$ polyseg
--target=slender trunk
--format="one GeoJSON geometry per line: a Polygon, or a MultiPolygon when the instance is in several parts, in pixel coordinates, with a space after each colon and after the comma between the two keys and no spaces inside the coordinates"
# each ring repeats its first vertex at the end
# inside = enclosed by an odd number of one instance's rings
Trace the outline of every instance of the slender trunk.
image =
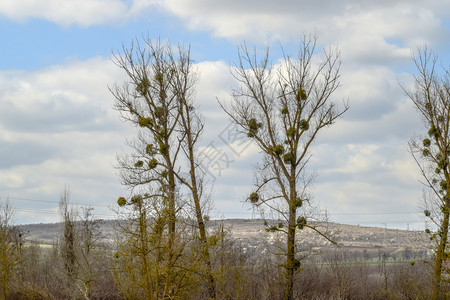
{"type": "Polygon", "coordinates": [[[211,260],[209,254],[208,243],[205,225],[201,208],[198,186],[196,175],[196,167],[194,157],[195,157],[191,130],[190,125],[189,110],[187,109],[188,124],[185,124],[188,130],[187,136],[188,142],[190,168],[191,184],[191,188],[195,209],[196,216],[200,237],[201,244],[202,248],[202,256],[206,264],[207,268],[208,290],[209,298],[216,299],[215,282],[212,272],[211,260]]]}
{"type": "Polygon", "coordinates": [[[215,299],[216,295],[215,286],[215,281],[212,272],[211,259],[210,259],[208,243],[205,225],[202,214],[201,209],[200,201],[197,188],[197,184],[195,174],[195,167],[194,163],[193,156],[191,156],[191,171],[192,191],[195,208],[196,212],[196,216],[199,230],[200,238],[202,249],[202,255],[207,267],[208,292],[210,298],[215,299]]]}
{"type": "Polygon", "coordinates": [[[150,279],[150,272],[149,263],[147,259],[148,250],[147,247],[148,238],[146,233],[147,233],[146,213],[142,207],[143,203],[139,203],[139,229],[140,233],[142,257],[142,261],[144,269],[145,290],[147,299],[152,299],[152,293],[150,279]]]}
{"type": "Polygon", "coordinates": [[[450,205],[450,200],[445,200],[445,206],[443,220],[441,228],[442,234],[436,257],[434,272],[433,284],[432,299],[439,299],[440,293],[441,276],[442,270],[442,265],[444,261],[445,252],[448,238],[449,215],[450,205]]]}
{"type": "Polygon", "coordinates": [[[285,295],[285,299],[289,300],[293,299],[293,291],[294,271],[295,249],[296,218],[296,209],[295,202],[296,196],[295,173],[295,168],[293,167],[291,168],[290,189],[289,214],[287,244],[286,270],[285,295]]]}
{"type": "MultiPolygon", "coordinates": [[[[175,245],[176,223],[176,216],[175,195],[175,191],[176,187],[175,178],[173,167],[169,164],[168,177],[169,184],[168,189],[168,214],[169,219],[168,224],[169,229],[168,244],[167,254],[166,269],[166,273],[164,293],[164,297],[171,297],[171,290],[173,282],[173,271],[175,255],[175,245]]],[[[168,146],[168,140],[166,144],[168,146]]],[[[170,161],[169,157],[167,161],[170,161]]]]}

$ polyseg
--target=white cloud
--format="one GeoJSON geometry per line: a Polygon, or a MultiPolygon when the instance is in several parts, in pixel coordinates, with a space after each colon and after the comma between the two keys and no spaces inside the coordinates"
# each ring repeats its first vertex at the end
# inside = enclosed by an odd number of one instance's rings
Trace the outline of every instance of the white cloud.
{"type": "Polygon", "coordinates": [[[204,30],[211,31],[215,36],[228,38],[234,41],[247,40],[256,43],[264,44],[268,41],[279,40],[283,42],[291,41],[303,33],[317,32],[321,43],[325,45],[340,45],[345,62],[356,61],[367,64],[372,62],[388,65],[402,59],[404,64],[410,53],[409,49],[414,48],[419,44],[427,43],[432,46],[450,34],[444,27],[442,22],[450,17],[448,11],[442,8],[450,6],[442,1],[431,1],[425,5],[420,1],[358,1],[354,0],[340,1],[267,1],[239,1],[235,0],[218,2],[201,0],[193,1],[167,0],[164,4],[168,11],[185,20],[187,26],[193,30],[204,30]]]}
{"type": "MultiPolygon", "coordinates": [[[[93,58],[86,61],[73,62],[66,65],[60,65],[32,72],[16,71],[0,72],[0,137],[2,161],[0,165],[0,197],[43,199],[47,201],[55,201],[55,205],[45,202],[44,209],[52,209],[57,206],[58,196],[66,184],[70,185],[74,202],[99,204],[104,206],[101,210],[107,214],[113,214],[105,207],[112,203],[122,189],[113,166],[115,162],[115,154],[123,148],[125,138],[130,132],[119,119],[119,114],[112,110],[113,98],[107,87],[122,79],[120,71],[109,59],[93,58]]],[[[17,208],[38,209],[43,207],[41,202],[24,202],[20,200],[14,202],[17,208]]],[[[58,215],[54,215],[53,221],[58,220],[58,215]]]]}
{"type": "Polygon", "coordinates": [[[116,22],[140,15],[155,5],[158,1],[148,0],[136,0],[132,1],[112,0],[66,0],[62,1],[58,0],[16,0],[12,1],[9,0],[0,2],[0,16],[2,15],[13,20],[22,21],[32,18],[38,18],[45,19],[60,25],[66,26],[74,24],[82,26],[88,26],[116,22]]]}

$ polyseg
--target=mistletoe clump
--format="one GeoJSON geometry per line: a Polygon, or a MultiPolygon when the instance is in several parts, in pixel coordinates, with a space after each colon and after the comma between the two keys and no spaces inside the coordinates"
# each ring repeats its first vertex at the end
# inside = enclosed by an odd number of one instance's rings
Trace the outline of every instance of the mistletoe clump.
{"type": "Polygon", "coordinates": [[[135,167],[139,168],[143,166],[143,161],[140,160],[135,163],[135,167]]]}
{"type": "Polygon", "coordinates": [[[296,96],[296,100],[298,101],[305,100],[307,99],[307,95],[305,90],[301,88],[300,88],[297,93],[296,96]]]}
{"type": "Polygon", "coordinates": [[[265,229],[266,232],[274,232],[278,231],[278,227],[274,225],[272,226],[270,226],[266,228],[265,229]]]}
{"type": "Polygon", "coordinates": [[[248,135],[250,137],[254,137],[256,134],[259,128],[260,128],[264,125],[262,123],[258,122],[257,121],[255,118],[253,118],[248,121],[249,132],[248,135]]]}
{"type": "Polygon", "coordinates": [[[163,76],[162,73],[158,73],[157,75],[156,73],[155,80],[161,84],[162,84],[163,80],[163,76]]]}
{"type": "Polygon", "coordinates": [[[156,107],[155,110],[155,115],[158,119],[162,119],[163,118],[165,114],[165,110],[164,107],[156,107]]]}
{"type": "Polygon", "coordinates": [[[430,217],[431,216],[431,212],[428,210],[424,210],[424,212],[425,216],[430,217]]]}
{"type": "Polygon", "coordinates": [[[145,150],[148,155],[153,155],[155,154],[155,150],[153,145],[152,144],[148,144],[146,147],[146,150],[145,150]]]}
{"type": "Polygon", "coordinates": [[[141,195],[136,195],[132,197],[130,202],[133,204],[140,203],[141,203],[143,199],[141,195]]]}
{"type": "Polygon", "coordinates": [[[293,126],[289,128],[286,133],[288,137],[292,137],[291,138],[295,137],[297,131],[295,127],[294,128],[293,126]]]}
{"type": "Polygon", "coordinates": [[[305,217],[299,217],[297,220],[297,226],[299,229],[303,229],[307,224],[307,221],[305,217]]]}
{"type": "Polygon", "coordinates": [[[440,185],[441,189],[445,191],[446,189],[447,191],[447,181],[443,180],[440,182],[440,185]]]}
{"type": "Polygon", "coordinates": [[[126,199],[124,198],[126,197],[119,197],[117,201],[117,204],[121,207],[125,206],[127,203],[126,199]]]}
{"type": "Polygon", "coordinates": [[[142,127],[151,127],[153,124],[153,122],[151,118],[140,117],[138,121],[139,126],[142,127]]]}
{"type": "Polygon", "coordinates": [[[147,77],[144,77],[140,82],[136,84],[136,91],[140,94],[144,96],[147,92],[149,87],[150,87],[150,83],[147,77]]]}
{"type": "Polygon", "coordinates": [[[423,140],[423,145],[424,147],[428,147],[432,144],[431,143],[430,139],[426,138],[423,140]]]}
{"type": "Polygon", "coordinates": [[[300,122],[300,128],[301,130],[305,130],[305,131],[309,129],[309,124],[307,120],[303,119],[300,122]]]}
{"type": "Polygon", "coordinates": [[[438,168],[443,169],[445,169],[447,166],[447,159],[443,158],[441,158],[438,162],[438,168]]]}
{"type": "Polygon", "coordinates": [[[301,263],[299,259],[294,259],[293,265],[294,271],[298,271],[296,270],[300,269],[301,265],[301,263]]]}
{"type": "Polygon", "coordinates": [[[283,154],[285,150],[283,146],[281,145],[277,145],[273,148],[273,152],[277,155],[278,155],[278,156],[283,154]]]}
{"type": "Polygon", "coordinates": [[[281,113],[285,115],[286,114],[288,114],[288,109],[289,108],[285,107],[281,110],[281,113]]]}
{"type": "Polygon", "coordinates": [[[293,164],[294,162],[294,157],[292,153],[287,153],[283,155],[283,160],[285,164],[293,164]]]}
{"type": "Polygon", "coordinates": [[[167,154],[168,150],[168,146],[166,144],[162,143],[160,143],[159,148],[159,152],[163,155],[167,154]]]}
{"type": "Polygon", "coordinates": [[[254,192],[250,194],[249,199],[251,203],[255,204],[259,201],[259,197],[258,193],[254,192]]]}
{"type": "Polygon", "coordinates": [[[434,124],[431,129],[428,132],[428,133],[430,137],[435,137],[433,138],[438,139],[441,134],[441,129],[439,127],[435,127],[434,124]]]}
{"type": "Polygon", "coordinates": [[[296,208],[300,208],[302,206],[303,202],[303,200],[299,197],[298,196],[295,200],[294,204],[296,208]]]}
{"type": "Polygon", "coordinates": [[[150,160],[148,164],[149,169],[153,169],[158,165],[158,161],[154,158],[150,160]]]}

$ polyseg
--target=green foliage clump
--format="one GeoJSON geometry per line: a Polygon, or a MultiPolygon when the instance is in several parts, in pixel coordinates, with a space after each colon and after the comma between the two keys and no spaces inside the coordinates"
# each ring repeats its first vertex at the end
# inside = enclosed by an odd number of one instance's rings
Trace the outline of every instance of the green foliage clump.
{"type": "Polygon", "coordinates": [[[156,118],[161,119],[165,116],[165,111],[164,107],[156,107],[154,112],[156,117],[156,118]]]}
{"type": "Polygon", "coordinates": [[[255,118],[253,118],[249,120],[247,125],[248,125],[249,128],[248,137],[254,137],[256,134],[259,128],[260,128],[264,125],[262,123],[258,122],[257,121],[255,118]]]}
{"type": "Polygon", "coordinates": [[[154,158],[150,160],[148,164],[149,169],[153,169],[158,165],[158,161],[154,158]]]}
{"type": "Polygon", "coordinates": [[[303,202],[303,200],[299,197],[298,196],[295,200],[294,204],[296,208],[300,208],[302,206],[303,202]]]}
{"type": "Polygon", "coordinates": [[[305,217],[301,217],[297,218],[297,226],[299,229],[303,229],[307,224],[307,221],[305,217]]]}
{"type": "Polygon", "coordinates": [[[168,171],[167,170],[163,170],[161,173],[161,175],[163,178],[167,178],[168,174],[168,171]]]}
{"type": "Polygon", "coordinates": [[[141,195],[136,195],[132,197],[130,202],[133,204],[140,203],[141,203],[143,199],[141,195]]]}
{"type": "Polygon", "coordinates": [[[447,181],[443,180],[440,182],[440,186],[442,190],[447,190],[447,181]]]}
{"type": "Polygon", "coordinates": [[[430,229],[427,228],[426,230],[425,228],[425,232],[428,234],[429,234],[431,233],[430,229]]]}
{"type": "Polygon", "coordinates": [[[136,84],[136,91],[140,94],[144,96],[148,91],[149,86],[150,88],[150,83],[147,77],[144,77],[140,82],[136,84]]]}
{"type": "Polygon", "coordinates": [[[281,113],[285,115],[286,114],[288,114],[288,108],[287,107],[283,107],[283,110],[282,108],[281,113]]]}
{"type": "Polygon", "coordinates": [[[283,146],[281,145],[277,145],[273,148],[273,152],[277,155],[278,155],[278,156],[283,154],[285,150],[283,146]]]}
{"type": "Polygon", "coordinates": [[[298,92],[297,90],[296,99],[298,101],[305,100],[307,99],[307,95],[305,90],[301,88],[299,88],[298,92]]]}
{"type": "Polygon", "coordinates": [[[163,80],[163,75],[161,73],[157,73],[155,76],[155,80],[161,84],[162,84],[163,80]]]}
{"type": "Polygon", "coordinates": [[[438,163],[438,167],[442,169],[445,169],[447,166],[447,160],[443,158],[439,160],[438,163]]]}
{"type": "Polygon", "coordinates": [[[307,120],[303,119],[300,122],[300,128],[301,130],[305,130],[305,131],[309,129],[309,124],[307,120]]]}
{"type": "Polygon", "coordinates": [[[254,204],[258,202],[259,201],[259,197],[258,193],[254,192],[250,194],[249,198],[250,202],[254,204]]]}
{"type": "Polygon", "coordinates": [[[250,130],[257,131],[261,126],[262,128],[262,123],[258,123],[256,119],[254,118],[253,118],[248,121],[248,126],[250,130]]]}
{"type": "Polygon", "coordinates": [[[281,222],[278,223],[278,228],[280,228],[280,229],[284,227],[284,224],[281,222]]]}
{"type": "Polygon", "coordinates": [[[431,143],[430,139],[427,138],[423,140],[423,145],[424,147],[428,147],[432,144],[431,143]]]}
{"type": "Polygon", "coordinates": [[[163,155],[167,154],[168,150],[168,146],[166,144],[162,143],[160,143],[159,148],[159,152],[163,155]]]}
{"type": "Polygon", "coordinates": [[[293,264],[294,271],[296,271],[300,269],[301,265],[301,261],[298,259],[294,259],[293,264]]]}
{"type": "Polygon", "coordinates": [[[145,150],[148,155],[153,155],[155,154],[155,150],[153,145],[152,144],[148,144],[146,147],[146,150],[145,150]]]}
{"type": "Polygon", "coordinates": [[[431,216],[431,212],[428,210],[424,210],[424,212],[425,216],[430,217],[431,216]]]}
{"type": "Polygon", "coordinates": [[[297,133],[297,131],[295,127],[290,127],[287,131],[287,133],[286,131],[287,136],[292,138],[295,137],[296,133],[297,133]]]}
{"type": "Polygon", "coordinates": [[[437,174],[440,174],[441,170],[438,166],[435,170],[436,175],[437,174]]]}
{"type": "Polygon", "coordinates": [[[296,161],[294,161],[294,157],[292,153],[287,153],[283,155],[283,160],[285,164],[292,164],[296,161]]]}
{"type": "Polygon", "coordinates": [[[423,149],[422,154],[424,157],[425,157],[429,156],[430,152],[428,149],[423,149]]]}
{"type": "Polygon", "coordinates": [[[117,201],[117,204],[121,207],[126,205],[127,203],[126,199],[124,198],[126,197],[119,197],[117,201]]]}
{"type": "Polygon", "coordinates": [[[143,166],[143,161],[140,160],[135,163],[135,167],[139,168],[143,166]]]}
{"type": "Polygon", "coordinates": [[[278,231],[277,225],[276,227],[275,225],[273,226],[268,227],[264,230],[267,232],[274,232],[278,231]]]}
{"type": "Polygon", "coordinates": [[[142,127],[151,127],[153,124],[153,122],[151,118],[140,117],[138,121],[139,126],[142,127]]]}
{"type": "Polygon", "coordinates": [[[428,132],[428,133],[430,137],[435,137],[433,138],[438,139],[441,134],[441,129],[438,127],[432,126],[432,127],[428,132]]]}

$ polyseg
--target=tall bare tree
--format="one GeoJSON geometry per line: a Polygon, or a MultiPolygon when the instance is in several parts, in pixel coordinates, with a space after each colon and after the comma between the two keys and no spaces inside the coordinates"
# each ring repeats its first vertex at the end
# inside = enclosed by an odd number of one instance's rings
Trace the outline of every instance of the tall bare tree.
{"type": "Polygon", "coordinates": [[[402,87],[420,114],[424,125],[428,130],[428,136],[419,136],[412,138],[409,144],[410,151],[418,165],[428,191],[424,193],[425,197],[425,203],[424,214],[436,225],[425,230],[436,243],[434,267],[433,290],[433,299],[438,299],[440,295],[440,288],[442,281],[442,274],[446,267],[445,262],[448,256],[448,233],[450,210],[450,167],[449,163],[450,147],[450,76],[449,69],[444,67],[438,68],[438,57],[425,47],[418,49],[418,53],[412,57],[418,72],[414,77],[415,81],[415,87],[412,91],[402,87]]]}
{"type": "Polygon", "coordinates": [[[322,61],[318,64],[313,63],[317,38],[303,36],[296,58],[285,54],[278,67],[269,62],[269,47],[261,59],[243,43],[239,50],[239,59],[232,71],[234,77],[240,84],[240,88],[233,91],[233,101],[230,107],[221,106],[240,128],[241,132],[251,138],[262,151],[263,155],[262,161],[255,169],[255,180],[256,190],[248,196],[248,201],[256,207],[267,209],[282,220],[276,223],[266,222],[267,230],[284,232],[288,241],[284,252],[286,256],[285,269],[285,299],[293,299],[293,284],[295,271],[299,269],[301,263],[296,257],[296,231],[308,227],[320,233],[315,227],[308,223],[308,215],[300,215],[303,204],[309,201],[308,188],[312,181],[312,176],[308,174],[306,167],[310,159],[310,148],[321,129],[334,123],[349,107],[345,102],[341,109],[332,101],[331,96],[339,86],[339,76],[340,64],[339,53],[335,51],[324,51],[322,61]]]}
{"type": "MultiPolygon", "coordinates": [[[[145,38],[141,45],[138,40],[128,48],[123,48],[122,54],[114,56],[114,61],[127,75],[129,80],[121,86],[115,86],[111,91],[116,99],[115,107],[126,121],[141,128],[135,141],[129,143],[135,154],[120,157],[119,162],[123,184],[129,187],[132,195],[128,201],[123,197],[122,204],[131,204],[134,197],[153,203],[158,202],[162,205],[150,205],[151,208],[159,207],[158,213],[164,217],[153,219],[162,221],[168,232],[165,283],[164,294],[170,297],[174,278],[171,274],[179,260],[182,244],[176,242],[182,211],[186,205],[193,207],[200,238],[203,259],[206,263],[209,282],[209,292],[211,297],[215,297],[214,280],[211,274],[210,259],[207,249],[207,238],[202,208],[202,193],[203,189],[201,175],[197,172],[198,166],[196,159],[197,143],[203,128],[203,124],[194,106],[193,98],[197,75],[192,66],[189,48],[178,47],[175,53],[170,44],[145,38]],[[180,200],[183,187],[188,187],[190,198],[185,204],[180,200]]],[[[148,214],[148,209],[142,211],[148,214]]]]}

